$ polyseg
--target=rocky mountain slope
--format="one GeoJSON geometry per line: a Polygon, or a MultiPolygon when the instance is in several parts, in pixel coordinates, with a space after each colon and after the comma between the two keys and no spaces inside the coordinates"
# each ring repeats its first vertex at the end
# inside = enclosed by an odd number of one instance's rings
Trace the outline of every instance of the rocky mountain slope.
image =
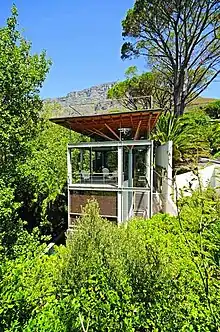
{"type": "Polygon", "coordinates": [[[107,83],[95,86],[90,87],[90,88],[79,91],[74,91],[67,94],[67,96],[63,97],[47,99],[46,102],[55,102],[59,103],[62,107],[63,111],[66,115],[70,115],[75,114],[75,115],[86,114],[90,114],[102,112],[107,111],[110,109],[118,108],[121,106],[115,101],[107,100],[107,95],[108,89],[116,82],[110,82],[112,83],[107,83]]]}
{"type": "MultiPolygon", "coordinates": [[[[62,111],[57,113],[57,111],[55,116],[76,115],[80,115],[100,113],[108,112],[110,110],[122,109],[122,106],[116,101],[108,100],[107,95],[108,89],[113,86],[115,82],[109,82],[111,83],[106,83],[78,91],[74,91],[67,94],[66,96],[57,98],[53,98],[45,100],[45,102],[55,102],[59,103],[62,107],[62,111]]],[[[199,106],[203,106],[207,104],[216,100],[217,99],[199,97],[191,103],[188,107],[199,106]]]]}

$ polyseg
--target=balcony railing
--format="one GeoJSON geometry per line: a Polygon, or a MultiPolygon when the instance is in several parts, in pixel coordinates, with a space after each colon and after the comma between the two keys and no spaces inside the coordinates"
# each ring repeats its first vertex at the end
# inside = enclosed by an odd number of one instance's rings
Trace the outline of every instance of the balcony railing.
{"type": "Polygon", "coordinates": [[[73,183],[84,184],[108,184],[117,185],[118,183],[118,174],[117,172],[107,173],[91,173],[86,171],[82,171],[78,173],[73,173],[72,180],[73,183]]]}

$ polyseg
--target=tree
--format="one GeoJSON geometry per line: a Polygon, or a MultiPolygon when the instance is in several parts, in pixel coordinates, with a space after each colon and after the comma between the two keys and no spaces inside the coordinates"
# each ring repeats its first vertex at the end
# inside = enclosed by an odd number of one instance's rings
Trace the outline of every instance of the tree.
{"type": "Polygon", "coordinates": [[[214,140],[213,129],[210,124],[210,117],[201,110],[194,109],[193,111],[185,112],[183,116],[177,118],[173,112],[169,112],[161,115],[152,134],[152,139],[164,144],[170,140],[173,142],[173,161],[175,169],[191,169],[193,164],[196,165],[200,157],[210,157],[211,148],[210,137],[214,140]]]}
{"type": "Polygon", "coordinates": [[[41,130],[42,118],[41,116],[43,104],[39,96],[39,92],[50,66],[50,61],[47,61],[45,51],[38,55],[31,52],[31,44],[23,38],[18,29],[18,23],[17,19],[18,15],[16,7],[13,5],[11,15],[8,19],[5,27],[0,28],[0,129],[0,198],[1,202],[0,207],[0,244],[4,249],[5,253],[13,251],[12,248],[17,239],[21,236],[23,228],[24,222],[20,220],[20,216],[17,212],[24,202],[16,200],[17,190],[22,187],[22,183],[18,181],[18,169],[21,164],[25,163],[32,151],[31,144],[41,130]]]}
{"type": "Polygon", "coordinates": [[[176,116],[183,114],[185,106],[203,92],[207,87],[218,75],[220,71],[220,51],[219,28],[219,16],[220,4],[219,0],[172,0],[168,1],[160,0],[136,0],[133,8],[128,11],[126,17],[122,22],[123,30],[123,36],[129,40],[123,44],[121,52],[123,59],[135,56],[145,56],[153,69],[161,74],[161,78],[170,89],[169,91],[176,116]]]}
{"type": "MultiPolygon", "coordinates": [[[[67,230],[67,203],[66,199],[67,195],[66,190],[67,173],[66,156],[66,148],[70,138],[70,134],[68,130],[49,121],[49,118],[54,116],[54,109],[61,113],[63,108],[57,103],[45,103],[42,115],[42,123],[41,128],[34,139],[32,139],[29,154],[25,162],[21,163],[17,166],[17,171],[14,183],[16,188],[15,197],[18,202],[22,202],[21,206],[18,211],[20,217],[28,222],[28,229],[31,230],[35,227],[39,227],[41,234],[50,235],[54,238],[61,234],[61,232],[67,230]]],[[[78,133],[72,133],[72,142],[77,142],[82,139],[78,133]]]]}
{"type": "Polygon", "coordinates": [[[108,92],[108,98],[113,99],[117,99],[121,105],[127,109],[134,110],[143,109],[147,109],[152,108],[154,103],[158,107],[165,108],[166,106],[169,110],[169,95],[166,88],[160,78],[158,74],[153,72],[147,72],[140,74],[135,66],[133,66],[128,68],[125,74],[126,79],[113,85],[108,92]]]}
{"type": "Polygon", "coordinates": [[[14,169],[18,160],[25,160],[27,154],[29,142],[36,134],[41,120],[40,115],[42,108],[42,102],[39,95],[39,92],[50,66],[50,61],[47,61],[45,51],[38,55],[31,53],[31,44],[23,38],[18,29],[17,15],[17,9],[13,5],[11,17],[7,21],[7,26],[0,28],[0,111],[1,115],[0,120],[0,164],[1,174],[10,168],[14,169]]]}

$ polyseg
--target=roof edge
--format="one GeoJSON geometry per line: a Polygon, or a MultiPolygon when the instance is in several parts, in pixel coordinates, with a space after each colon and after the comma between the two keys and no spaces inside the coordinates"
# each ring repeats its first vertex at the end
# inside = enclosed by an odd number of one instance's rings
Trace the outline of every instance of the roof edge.
{"type": "Polygon", "coordinates": [[[103,117],[114,116],[132,114],[149,113],[159,112],[163,112],[163,109],[159,108],[156,108],[152,109],[147,109],[130,111],[122,112],[102,113],[94,114],[78,115],[74,116],[72,115],[57,117],[53,117],[49,119],[50,121],[54,122],[57,120],[74,119],[78,119],[92,117],[103,117]]]}

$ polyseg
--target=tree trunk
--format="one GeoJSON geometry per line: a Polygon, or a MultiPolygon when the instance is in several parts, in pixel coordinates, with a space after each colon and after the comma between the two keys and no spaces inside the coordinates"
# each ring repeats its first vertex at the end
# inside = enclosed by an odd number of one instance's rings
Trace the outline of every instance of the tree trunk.
{"type": "Polygon", "coordinates": [[[180,107],[181,103],[181,99],[180,94],[178,90],[174,91],[174,113],[176,116],[177,117],[181,115],[181,111],[180,107]]]}
{"type": "Polygon", "coordinates": [[[183,68],[180,73],[175,87],[174,88],[174,112],[176,116],[177,117],[182,116],[184,112],[185,102],[185,89],[184,85],[185,77],[185,72],[183,68]]]}

